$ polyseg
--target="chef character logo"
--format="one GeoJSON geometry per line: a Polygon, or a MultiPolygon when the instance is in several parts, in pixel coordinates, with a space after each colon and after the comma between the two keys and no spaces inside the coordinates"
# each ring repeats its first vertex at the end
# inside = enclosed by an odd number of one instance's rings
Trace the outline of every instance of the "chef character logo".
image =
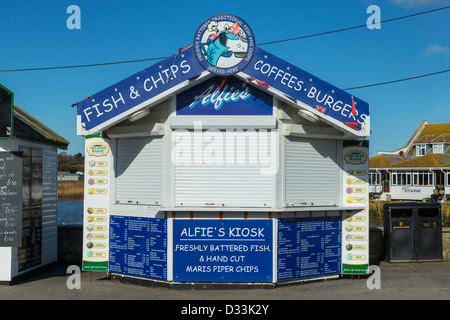
{"type": "Polygon", "coordinates": [[[201,65],[207,70],[218,75],[230,75],[239,72],[247,66],[253,56],[255,43],[253,33],[246,23],[241,19],[232,15],[216,15],[205,21],[199,28],[194,39],[194,48],[196,56],[201,65]]]}

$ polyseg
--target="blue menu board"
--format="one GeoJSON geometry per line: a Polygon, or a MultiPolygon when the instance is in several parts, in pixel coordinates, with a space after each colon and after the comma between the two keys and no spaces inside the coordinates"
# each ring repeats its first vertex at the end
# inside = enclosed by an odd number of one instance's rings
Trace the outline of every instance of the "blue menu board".
{"type": "Polygon", "coordinates": [[[277,280],[284,280],[335,274],[339,274],[341,270],[341,217],[335,217],[292,218],[278,220],[277,280]]]}
{"type": "Polygon", "coordinates": [[[110,219],[109,267],[109,272],[165,280],[167,279],[167,224],[166,219],[162,218],[120,216],[112,215],[110,219]]]}
{"type": "Polygon", "coordinates": [[[243,220],[233,219],[214,220],[210,219],[187,220],[177,219],[173,221],[173,281],[204,281],[227,282],[271,282],[273,278],[273,227],[272,220],[254,219],[243,220]]]}

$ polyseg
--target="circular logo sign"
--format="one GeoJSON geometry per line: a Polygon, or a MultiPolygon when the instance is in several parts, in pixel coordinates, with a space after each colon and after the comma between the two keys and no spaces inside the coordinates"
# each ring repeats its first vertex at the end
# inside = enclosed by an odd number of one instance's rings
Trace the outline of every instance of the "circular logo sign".
{"type": "Polygon", "coordinates": [[[245,68],[251,60],[254,54],[255,48],[255,39],[252,31],[246,22],[240,18],[236,16],[228,14],[214,15],[200,25],[195,35],[194,42],[194,52],[200,64],[207,70],[215,74],[225,76],[234,74],[245,68]]]}

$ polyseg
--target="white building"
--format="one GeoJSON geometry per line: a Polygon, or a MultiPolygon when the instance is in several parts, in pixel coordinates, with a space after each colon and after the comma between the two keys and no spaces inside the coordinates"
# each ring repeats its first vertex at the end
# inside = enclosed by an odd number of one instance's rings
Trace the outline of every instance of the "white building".
{"type": "MultiPolygon", "coordinates": [[[[13,111],[13,138],[0,140],[0,153],[5,154],[17,154],[18,158],[22,179],[14,181],[22,186],[18,193],[21,197],[21,201],[9,209],[21,208],[18,214],[18,220],[13,223],[21,224],[21,229],[8,231],[14,233],[19,238],[20,244],[11,246],[4,244],[0,247],[0,282],[11,283],[28,274],[57,261],[57,172],[58,162],[57,155],[58,149],[66,149],[69,142],[14,104],[13,111]]],[[[2,229],[2,240],[8,230],[2,229]]],[[[0,175],[4,172],[0,167],[0,175]]],[[[4,188],[9,189],[5,184],[4,188]]]]}
{"type": "Polygon", "coordinates": [[[82,172],[73,173],[62,171],[58,171],[57,180],[60,181],[80,181],[84,180],[84,173],[82,172]]]}
{"type": "Polygon", "coordinates": [[[422,200],[431,197],[440,200],[447,200],[450,196],[450,123],[436,124],[430,124],[423,120],[404,147],[388,152],[379,152],[377,156],[370,158],[369,162],[370,170],[370,175],[369,179],[371,196],[383,200],[389,199],[396,200],[422,200]]]}

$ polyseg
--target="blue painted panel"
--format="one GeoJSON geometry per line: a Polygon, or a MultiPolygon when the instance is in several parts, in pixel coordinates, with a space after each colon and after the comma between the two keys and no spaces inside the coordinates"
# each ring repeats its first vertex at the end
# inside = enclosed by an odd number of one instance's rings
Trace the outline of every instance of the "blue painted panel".
{"type": "MultiPolygon", "coordinates": [[[[195,57],[194,51],[192,47],[174,55],[105,89],[78,103],[77,113],[81,118],[81,122],[85,124],[85,130],[100,128],[105,122],[114,118],[120,119],[120,115],[139,104],[157,96],[186,80],[194,79],[201,74],[204,70],[195,57]]],[[[254,56],[243,72],[255,78],[282,92],[288,98],[295,101],[300,101],[312,107],[318,109],[324,114],[345,124],[357,124],[357,130],[361,130],[361,126],[369,117],[369,104],[356,97],[269,53],[256,46],[254,56]],[[352,114],[352,101],[354,101],[356,114],[352,114]]],[[[219,112],[225,112],[226,108],[220,108],[219,112]]],[[[191,110],[201,110],[196,107],[191,110]]],[[[247,113],[237,113],[243,115],[247,113]]]]}
{"type": "Polygon", "coordinates": [[[234,77],[229,77],[222,83],[222,77],[215,77],[198,85],[191,89],[180,93],[177,97],[177,115],[264,115],[273,116],[273,100],[272,96],[234,77]]]}
{"type": "Polygon", "coordinates": [[[245,220],[212,220],[208,219],[188,220],[175,219],[173,223],[173,281],[244,282],[271,282],[273,277],[273,257],[273,243],[272,220],[257,220],[253,219],[245,220]]]}
{"type": "Polygon", "coordinates": [[[90,130],[134,107],[141,103],[146,101],[189,79],[200,75],[204,70],[194,56],[192,47],[181,52],[151,66],[97,93],[88,98],[79,102],[78,107],[77,114],[81,116],[81,122],[85,124],[85,130],[90,130]]]}
{"type": "Polygon", "coordinates": [[[341,273],[341,217],[319,217],[315,218],[301,218],[279,219],[278,222],[277,280],[284,280],[327,275],[337,274],[341,273]]]}
{"type": "Polygon", "coordinates": [[[364,101],[353,96],[355,102],[356,116],[352,115],[352,95],[289,63],[257,47],[253,59],[243,71],[258,80],[263,81],[272,87],[280,91],[292,100],[298,100],[314,108],[321,107],[324,114],[329,116],[343,123],[354,122],[358,123],[358,130],[360,130],[361,126],[369,115],[369,104],[364,101]]]}
{"type": "Polygon", "coordinates": [[[109,272],[135,276],[165,280],[167,279],[167,224],[166,219],[160,218],[151,218],[137,217],[119,216],[111,215],[110,220],[109,264],[109,272]]]}

